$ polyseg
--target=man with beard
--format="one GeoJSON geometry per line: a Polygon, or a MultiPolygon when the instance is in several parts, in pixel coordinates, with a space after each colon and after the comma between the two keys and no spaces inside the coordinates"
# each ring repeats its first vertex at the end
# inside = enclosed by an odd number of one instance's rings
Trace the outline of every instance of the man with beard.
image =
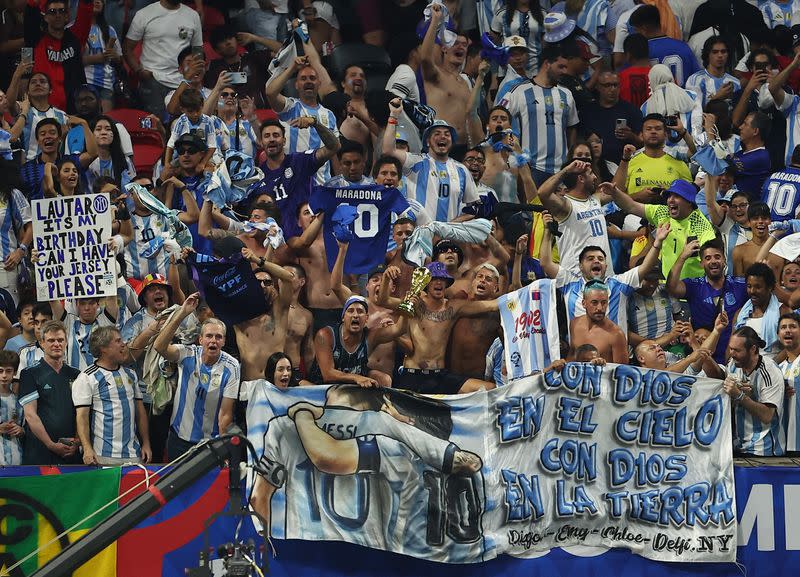
{"type": "Polygon", "coordinates": [[[348,139],[341,146],[337,154],[337,156],[342,173],[333,177],[323,185],[327,187],[354,187],[373,184],[373,179],[368,175],[363,174],[366,167],[365,148],[359,143],[348,139]]]}
{"type": "Polygon", "coordinates": [[[577,349],[583,345],[590,344],[596,347],[600,356],[607,362],[626,364],[628,360],[628,353],[626,336],[622,329],[609,319],[606,315],[609,303],[609,289],[601,280],[591,280],[583,288],[583,307],[587,314],[570,320],[570,353],[569,358],[573,358],[577,349]]]}
{"type": "Polygon", "coordinates": [[[787,453],[795,455],[800,451],[800,429],[797,422],[798,412],[800,408],[800,396],[796,393],[800,385],[800,329],[800,316],[796,313],[788,313],[781,316],[779,320],[778,331],[778,338],[783,350],[775,359],[784,376],[787,386],[794,390],[794,394],[787,397],[787,405],[785,409],[787,414],[786,427],[787,453]]]}
{"type": "MultiPolygon", "coordinates": [[[[444,48],[436,44],[437,31],[443,20],[443,13],[440,5],[432,4],[431,9],[431,19],[420,49],[421,63],[420,63],[428,105],[438,112],[438,116],[454,129],[455,134],[451,143],[455,146],[460,146],[459,150],[463,155],[464,149],[462,145],[466,142],[466,129],[470,95],[470,87],[467,82],[461,75],[461,70],[465,61],[469,40],[463,35],[458,35],[452,47],[444,48]]],[[[388,151],[384,145],[384,152],[388,151]]]]}
{"type": "Polygon", "coordinates": [[[420,204],[427,219],[442,222],[452,221],[459,217],[464,206],[479,200],[477,188],[473,179],[464,165],[450,158],[450,153],[457,138],[456,129],[441,119],[436,119],[431,126],[426,129],[423,135],[424,155],[410,153],[397,149],[395,133],[392,129],[396,126],[402,107],[400,99],[393,99],[389,104],[389,129],[384,132],[382,147],[385,154],[395,157],[403,164],[403,172],[406,177],[406,196],[409,201],[415,201],[420,204]]]}
{"type": "Polygon", "coordinates": [[[790,308],[780,302],[774,292],[776,281],[773,271],[767,264],[758,262],[750,266],[745,272],[747,294],[749,298],[733,318],[733,328],[737,329],[743,326],[750,326],[765,343],[762,353],[771,355],[777,352],[778,344],[778,321],[780,315],[792,312],[790,308]]]}
{"type": "MultiPolygon", "coordinates": [[[[726,263],[722,246],[716,241],[707,242],[700,247],[699,256],[704,276],[681,279],[680,274],[685,262],[700,244],[695,240],[686,244],[672,268],[672,274],[668,275],[667,287],[671,295],[680,299],[686,299],[689,305],[692,323],[695,328],[711,326],[720,310],[724,310],[731,320],[747,299],[745,279],[724,275],[726,263]]],[[[718,362],[725,362],[725,348],[729,339],[731,329],[729,325],[720,336],[720,341],[714,352],[714,359],[718,362]]]]}
{"type": "Polygon", "coordinates": [[[664,150],[667,138],[666,119],[662,114],[647,114],[642,121],[641,136],[645,147],[637,154],[635,146],[628,144],[623,147],[619,168],[614,176],[613,183],[622,190],[633,196],[636,201],[649,202],[657,201],[661,189],[669,187],[676,178],[691,181],[691,174],[686,163],[676,159],[664,150]]]}
{"type": "Polygon", "coordinates": [[[173,460],[201,441],[225,433],[232,422],[235,403],[239,396],[240,380],[240,363],[233,357],[221,350],[225,343],[226,331],[224,323],[216,318],[207,319],[200,327],[199,344],[186,346],[170,343],[181,323],[196,310],[199,303],[199,293],[188,296],[177,314],[173,315],[153,343],[155,350],[167,360],[178,364],[178,384],[174,396],[171,424],[167,444],[167,458],[173,460]]]}
{"type": "Polygon", "coordinates": [[[365,72],[360,66],[350,65],[345,70],[341,86],[344,93],[349,99],[346,110],[348,115],[341,124],[340,129],[342,136],[361,145],[365,150],[371,146],[371,137],[379,135],[379,128],[370,116],[366,103],[367,82],[365,72]]]}
{"type": "MultiPolygon", "coordinates": [[[[486,354],[494,340],[501,332],[499,314],[487,313],[480,316],[459,318],[453,325],[448,348],[447,365],[452,372],[472,378],[483,379],[486,369],[486,354]]],[[[500,291],[500,274],[497,268],[489,263],[484,263],[472,270],[472,279],[466,301],[487,301],[496,298],[500,291]]]]}
{"type": "Polygon", "coordinates": [[[561,236],[556,240],[560,256],[561,267],[568,271],[579,272],[579,254],[584,247],[591,245],[600,247],[607,256],[611,254],[606,223],[601,203],[594,195],[597,188],[597,177],[594,173],[590,163],[575,160],[549,178],[540,186],[539,195],[542,204],[559,224],[561,236]],[[567,191],[562,195],[556,192],[563,181],[567,191]]]}
{"type": "MultiPolygon", "coordinates": [[[[268,81],[265,90],[270,106],[278,115],[280,120],[288,123],[293,129],[293,135],[289,142],[288,154],[303,153],[311,149],[325,150],[320,145],[332,148],[332,141],[327,140],[322,129],[326,129],[334,139],[338,139],[338,135],[335,113],[318,103],[321,80],[316,68],[312,65],[307,57],[298,57],[285,70],[268,81]],[[298,98],[282,96],[281,92],[284,86],[296,72],[295,87],[298,94],[298,98]]],[[[321,185],[332,177],[330,165],[325,158],[317,167],[316,183],[321,185]]],[[[269,165],[269,152],[265,146],[268,158],[269,165]]],[[[331,154],[338,152],[336,147],[331,154]]],[[[262,139],[264,128],[262,124],[262,139]]]]}
{"type": "MultiPolygon", "coordinates": [[[[409,333],[414,350],[404,358],[401,374],[394,386],[425,394],[454,394],[494,388],[494,383],[450,372],[446,364],[447,347],[454,325],[459,318],[480,316],[490,313],[497,314],[498,306],[496,299],[486,300],[453,300],[445,297],[445,290],[454,280],[441,262],[431,262],[427,267],[432,277],[426,288],[416,299],[415,316],[409,319],[409,333]]],[[[396,310],[402,300],[390,297],[390,281],[398,278],[400,271],[395,267],[389,267],[384,274],[378,300],[379,305],[396,310]]]]}
{"type": "Polygon", "coordinates": [[[234,325],[236,341],[240,355],[242,379],[246,381],[263,378],[267,359],[275,352],[284,352],[287,335],[289,309],[293,296],[292,282],[295,277],[294,273],[255,254],[247,248],[242,248],[242,255],[260,268],[256,270],[256,277],[262,285],[268,312],[247,321],[234,325]],[[274,285],[277,278],[277,287],[274,285]]]}
{"type": "Polygon", "coordinates": [[[545,274],[555,280],[556,287],[562,290],[568,320],[585,314],[582,296],[585,285],[592,280],[601,280],[609,289],[609,319],[627,331],[628,323],[627,313],[628,297],[641,286],[641,279],[656,265],[661,245],[669,233],[669,224],[663,224],[656,229],[652,247],[640,265],[623,273],[607,276],[608,262],[608,254],[600,247],[593,245],[584,246],[578,256],[579,274],[553,262],[552,257],[552,236],[547,224],[554,221],[549,213],[543,213],[545,228],[540,256],[540,261],[545,274]]]}
{"type": "Polygon", "coordinates": [[[370,351],[380,344],[390,342],[401,335],[405,330],[404,322],[368,329],[368,303],[366,298],[356,295],[347,299],[342,310],[341,322],[336,325],[324,327],[317,332],[314,339],[315,359],[308,377],[314,383],[350,383],[365,387],[390,387],[392,384],[390,375],[369,367],[370,351]]]}
{"type": "MultiPolygon", "coordinates": [[[[693,183],[677,178],[662,195],[666,198],[666,207],[662,204],[641,204],[613,184],[603,183],[600,190],[610,193],[620,209],[627,213],[646,219],[653,226],[657,226],[665,222],[669,222],[670,232],[661,247],[660,256],[663,274],[667,276],[687,243],[696,241],[695,250],[704,243],[716,239],[716,233],[712,225],[696,207],[697,189],[693,183]]],[[[679,271],[680,278],[698,277],[702,272],[702,266],[697,256],[689,255],[683,263],[683,268],[679,271]]]]}
{"type": "Polygon", "coordinates": [[[519,126],[513,125],[519,132],[522,146],[530,151],[532,157],[530,163],[533,170],[533,178],[538,186],[555,174],[565,161],[568,148],[574,143],[576,136],[576,126],[579,121],[575,102],[570,91],[558,85],[559,79],[567,71],[567,61],[558,45],[551,45],[542,50],[539,71],[533,79],[514,88],[499,104],[506,107],[519,126]]]}
{"type": "Polygon", "coordinates": [[[260,166],[264,173],[264,179],[250,194],[251,199],[262,193],[268,193],[274,200],[276,206],[281,213],[281,227],[287,240],[302,233],[298,223],[298,210],[301,205],[308,202],[312,177],[319,167],[337,153],[341,145],[335,134],[314,116],[305,116],[293,120],[290,124],[295,127],[314,128],[324,146],[312,150],[308,149],[304,152],[285,153],[286,137],[286,129],[279,120],[267,120],[261,126],[259,133],[260,143],[266,154],[266,162],[260,166]]]}

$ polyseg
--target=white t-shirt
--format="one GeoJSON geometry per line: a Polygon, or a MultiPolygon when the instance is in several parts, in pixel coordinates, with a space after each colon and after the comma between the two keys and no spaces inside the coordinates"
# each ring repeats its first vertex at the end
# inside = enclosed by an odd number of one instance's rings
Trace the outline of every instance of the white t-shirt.
{"type": "Polygon", "coordinates": [[[793,233],[782,238],[768,251],[772,254],[778,255],[788,261],[794,261],[800,254],[800,233],[793,233]]]}
{"type": "Polygon", "coordinates": [[[182,50],[189,46],[201,47],[203,43],[200,17],[196,11],[183,5],[174,10],[168,10],[159,3],[154,3],[136,12],[126,37],[135,42],[142,42],[141,64],[144,69],[151,71],[158,82],[175,89],[183,79],[178,67],[177,56],[182,50]]]}

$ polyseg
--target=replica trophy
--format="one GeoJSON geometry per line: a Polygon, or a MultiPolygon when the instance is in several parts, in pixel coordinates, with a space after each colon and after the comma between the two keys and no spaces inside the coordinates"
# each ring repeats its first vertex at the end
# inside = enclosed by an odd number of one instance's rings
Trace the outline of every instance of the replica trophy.
{"type": "Polygon", "coordinates": [[[417,267],[412,274],[411,285],[409,290],[398,307],[398,311],[404,316],[410,318],[415,316],[415,312],[414,305],[412,301],[413,297],[418,296],[429,283],[431,279],[431,271],[424,267],[417,267]]]}

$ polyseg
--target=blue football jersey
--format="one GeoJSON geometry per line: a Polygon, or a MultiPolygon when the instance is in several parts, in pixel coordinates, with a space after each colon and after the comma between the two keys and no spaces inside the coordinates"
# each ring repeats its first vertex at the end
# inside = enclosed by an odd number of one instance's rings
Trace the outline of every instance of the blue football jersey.
{"type": "Polygon", "coordinates": [[[387,188],[381,185],[367,185],[343,188],[333,187],[314,187],[310,199],[311,208],[315,212],[324,211],[324,239],[328,264],[332,268],[338,252],[338,247],[334,233],[335,215],[337,208],[343,205],[354,207],[357,212],[356,218],[352,225],[353,235],[344,265],[344,272],[358,274],[369,273],[373,268],[384,261],[390,234],[391,212],[399,214],[410,208],[408,202],[396,188],[387,188]]]}
{"type": "Polygon", "coordinates": [[[770,208],[772,221],[782,221],[796,218],[800,202],[800,169],[792,167],[787,167],[782,170],[774,173],[765,181],[762,187],[762,199],[770,208]]]}
{"type": "Polygon", "coordinates": [[[317,169],[315,150],[311,149],[306,152],[287,154],[281,166],[274,170],[270,170],[265,163],[260,166],[264,173],[264,179],[249,192],[249,198],[253,198],[259,194],[266,193],[272,197],[281,214],[281,225],[285,238],[299,236],[302,232],[297,223],[297,208],[308,201],[311,187],[311,180],[317,169]]]}
{"type": "Polygon", "coordinates": [[[669,67],[677,84],[682,87],[690,76],[701,69],[694,54],[687,43],[667,37],[651,38],[648,43],[649,49],[649,56],[651,65],[660,63],[669,67]]]}

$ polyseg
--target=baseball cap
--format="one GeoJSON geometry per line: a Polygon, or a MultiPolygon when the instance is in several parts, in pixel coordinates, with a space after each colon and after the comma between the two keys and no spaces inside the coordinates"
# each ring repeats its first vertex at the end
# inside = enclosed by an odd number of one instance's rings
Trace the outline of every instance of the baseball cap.
{"type": "Polygon", "coordinates": [[[368,275],[368,279],[374,277],[372,276],[381,275],[385,272],[387,268],[385,264],[379,264],[373,268],[369,273],[368,275]]]}
{"type": "Polygon", "coordinates": [[[182,145],[191,146],[203,151],[207,150],[207,146],[206,141],[193,132],[187,132],[179,137],[175,142],[173,149],[176,150],[182,145]]]}
{"type": "Polygon", "coordinates": [[[145,276],[142,282],[139,286],[138,295],[138,299],[140,306],[145,307],[144,298],[143,298],[148,288],[152,286],[163,286],[167,291],[169,300],[172,300],[172,288],[168,283],[164,276],[156,273],[157,274],[149,274],[145,276]]]}
{"type": "Polygon", "coordinates": [[[698,190],[694,184],[686,180],[680,179],[675,179],[672,183],[663,193],[664,198],[667,198],[670,194],[675,194],[693,204],[696,204],[696,198],[698,190]]]}
{"type": "Polygon", "coordinates": [[[220,239],[212,239],[212,250],[214,253],[222,258],[227,258],[232,256],[241,252],[241,249],[245,247],[244,243],[238,238],[234,236],[227,236],[220,239]]]}
{"type": "Polygon", "coordinates": [[[347,309],[354,304],[362,304],[368,312],[368,303],[367,299],[359,295],[353,295],[346,300],[343,306],[342,311],[342,320],[344,317],[344,315],[347,309]]]}
{"type": "Polygon", "coordinates": [[[503,47],[511,49],[514,48],[518,48],[527,50],[528,48],[527,44],[524,38],[518,35],[510,35],[505,38],[503,43],[503,47]]]}
{"type": "Polygon", "coordinates": [[[448,273],[444,264],[440,262],[436,261],[428,264],[426,267],[431,273],[431,279],[444,279],[447,283],[448,286],[452,285],[455,279],[448,273]]]}

